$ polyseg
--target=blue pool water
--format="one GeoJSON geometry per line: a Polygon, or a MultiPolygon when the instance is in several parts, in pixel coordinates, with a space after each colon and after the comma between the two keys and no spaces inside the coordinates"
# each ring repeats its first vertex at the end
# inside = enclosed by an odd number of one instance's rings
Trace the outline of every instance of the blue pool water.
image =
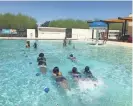
{"type": "Polygon", "coordinates": [[[85,43],[73,41],[75,45],[76,49],[75,50],[70,46],[66,48],[62,48],[62,41],[37,41],[39,46],[36,51],[32,46],[35,41],[31,41],[31,48],[26,50],[25,45],[26,41],[22,40],[0,40],[0,106],[131,106],[132,88],[131,73],[132,75],[132,57],[131,48],[126,47],[109,45],[99,46],[93,46],[85,43]],[[92,82],[82,81],[77,84],[76,85],[68,74],[68,71],[72,70],[73,65],[77,67],[79,71],[83,69],[87,65],[89,65],[92,72],[99,80],[97,88],[93,86],[92,82]],[[71,91],[65,91],[58,87],[55,82],[52,78],[51,71],[54,66],[58,66],[62,72],[64,76],[68,79],[71,87],[71,91]],[[35,76],[39,71],[37,64],[36,59],[38,55],[42,50],[47,58],[48,72],[46,75],[35,76]],[[78,58],[78,63],[73,63],[66,58],[71,52],[78,58]],[[43,92],[45,87],[51,88],[48,93],[43,92]],[[32,62],[32,64],[28,63],[32,62]]]}

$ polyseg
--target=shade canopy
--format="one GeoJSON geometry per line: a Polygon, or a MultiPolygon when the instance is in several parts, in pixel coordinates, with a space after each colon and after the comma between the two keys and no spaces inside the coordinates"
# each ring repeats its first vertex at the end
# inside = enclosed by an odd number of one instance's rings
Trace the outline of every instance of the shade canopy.
{"type": "Polygon", "coordinates": [[[118,17],[118,19],[123,20],[132,21],[132,17],[118,17]]]}
{"type": "Polygon", "coordinates": [[[99,21],[95,21],[89,24],[90,29],[91,28],[98,29],[106,29],[107,28],[107,24],[104,22],[99,21]]]}

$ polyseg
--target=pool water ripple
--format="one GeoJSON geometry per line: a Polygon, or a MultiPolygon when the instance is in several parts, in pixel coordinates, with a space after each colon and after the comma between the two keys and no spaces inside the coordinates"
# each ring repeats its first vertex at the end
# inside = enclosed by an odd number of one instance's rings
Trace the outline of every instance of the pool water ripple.
{"type": "MultiPolygon", "coordinates": [[[[132,86],[131,75],[132,71],[131,66],[132,61],[131,59],[132,57],[131,48],[111,45],[99,46],[91,46],[85,43],[72,41],[76,48],[72,50],[72,46],[65,48],[62,47],[62,41],[38,41],[38,49],[36,50],[31,47],[30,49],[25,49],[25,40],[13,40],[7,41],[2,39],[0,42],[1,47],[0,48],[1,51],[0,56],[0,82],[1,80],[0,87],[0,106],[60,106],[118,106],[131,106],[131,98],[132,86]],[[99,80],[99,85],[96,87],[94,87],[92,82],[88,82],[82,81],[78,84],[74,83],[72,78],[68,75],[68,71],[70,71],[74,65],[78,68],[78,71],[81,71],[87,65],[89,65],[92,72],[99,80]],[[71,86],[71,91],[64,91],[56,84],[51,75],[51,72],[54,66],[59,66],[59,67],[63,74],[68,80],[71,86]],[[37,76],[36,75],[39,71],[37,64],[37,59],[38,54],[43,51],[47,59],[48,71],[47,75],[43,75],[37,76]],[[72,53],[75,55],[78,61],[76,64],[67,59],[67,56],[72,53]],[[45,94],[44,89],[45,87],[50,87],[50,92],[45,94]]],[[[32,41],[31,44],[32,46],[34,41],[32,41]]]]}

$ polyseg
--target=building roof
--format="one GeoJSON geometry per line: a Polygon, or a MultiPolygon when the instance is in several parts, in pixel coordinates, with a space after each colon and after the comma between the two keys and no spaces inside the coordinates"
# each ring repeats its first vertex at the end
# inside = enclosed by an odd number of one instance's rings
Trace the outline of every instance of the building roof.
{"type": "Polygon", "coordinates": [[[99,21],[95,21],[91,23],[90,22],[89,27],[98,28],[106,28],[107,26],[108,25],[104,22],[99,21]]]}
{"type": "MultiPolygon", "coordinates": [[[[125,20],[121,20],[116,18],[117,19],[113,19],[101,20],[100,21],[108,23],[121,23],[125,22],[125,20]]],[[[87,21],[87,23],[91,23],[95,21],[89,21],[91,20],[87,21]]]]}
{"type": "MultiPolygon", "coordinates": [[[[100,20],[100,21],[108,23],[125,23],[123,22],[127,21],[131,22],[132,21],[132,17],[133,15],[128,16],[130,17],[120,17],[112,19],[102,20],[100,20]]],[[[91,23],[95,21],[88,20],[87,23],[91,23]]]]}
{"type": "Polygon", "coordinates": [[[119,20],[123,20],[132,21],[132,17],[118,17],[119,20]]]}
{"type": "Polygon", "coordinates": [[[121,23],[125,22],[125,20],[121,20],[116,18],[114,19],[101,20],[101,21],[109,23],[121,23]]]}

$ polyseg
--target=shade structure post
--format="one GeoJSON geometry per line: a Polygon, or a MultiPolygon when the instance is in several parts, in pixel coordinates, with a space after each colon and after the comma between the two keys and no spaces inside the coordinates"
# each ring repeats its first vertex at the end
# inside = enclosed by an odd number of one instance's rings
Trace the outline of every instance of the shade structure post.
{"type": "Polygon", "coordinates": [[[107,38],[108,40],[109,32],[109,23],[107,23],[107,38]]]}
{"type": "Polygon", "coordinates": [[[94,29],[92,29],[92,39],[94,39],[94,29]]]}
{"type": "Polygon", "coordinates": [[[124,31],[124,37],[126,34],[126,32],[127,20],[125,20],[124,31]]]}
{"type": "Polygon", "coordinates": [[[122,23],[122,29],[121,33],[122,31],[121,36],[123,36],[124,28],[125,23],[122,23]]]}
{"type": "Polygon", "coordinates": [[[96,42],[98,42],[99,38],[99,30],[97,28],[96,33],[96,42]]]}

